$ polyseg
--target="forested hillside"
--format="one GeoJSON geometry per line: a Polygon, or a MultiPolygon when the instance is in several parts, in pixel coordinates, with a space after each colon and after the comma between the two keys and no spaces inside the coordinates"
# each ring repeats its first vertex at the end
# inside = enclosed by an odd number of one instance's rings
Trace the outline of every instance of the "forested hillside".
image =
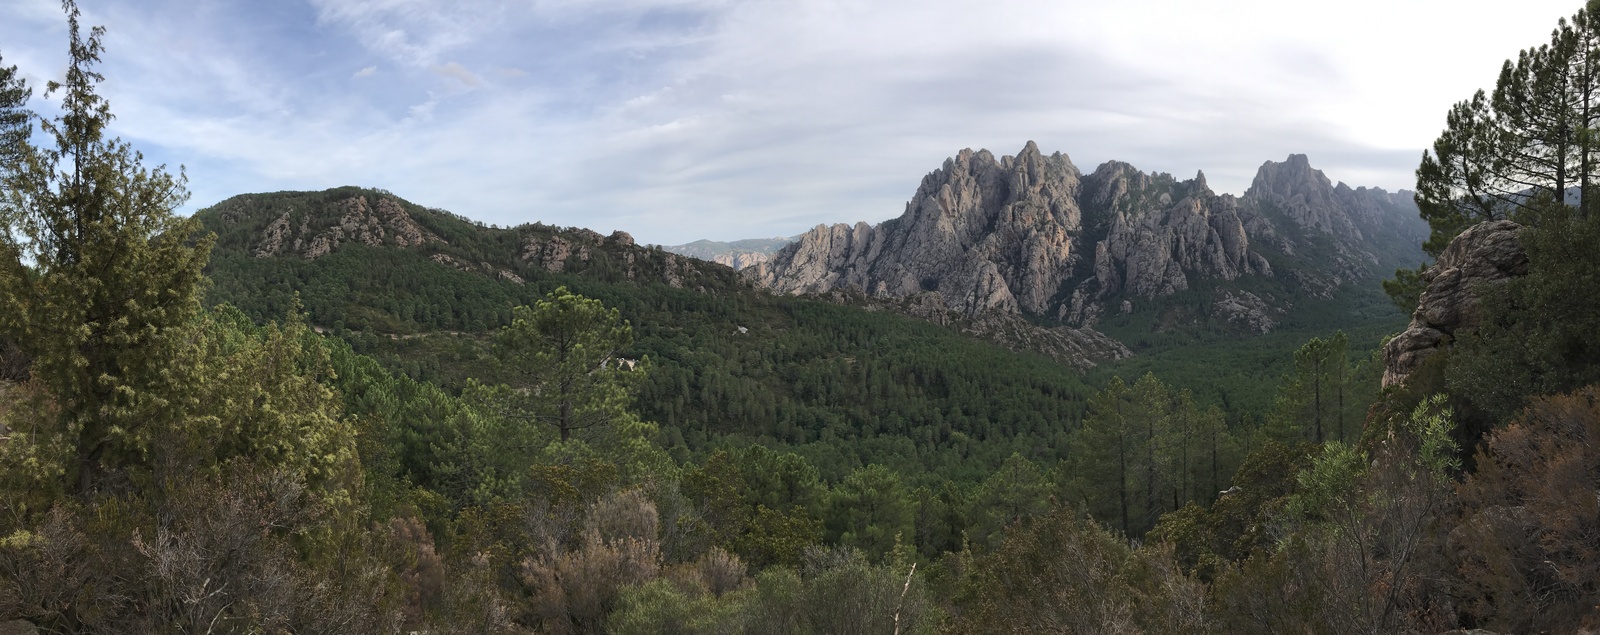
{"type": "MultiPolygon", "coordinates": [[[[1600,35],[1587,9],[1503,73],[1493,101],[1464,101],[1418,172],[1434,265],[1396,273],[1388,297],[1418,306],[1406,326],[1373,283],[1350,295],[1295,295],[1298,308],[1264,336],[1211,321],[1214,288],[1168,294],[1159,309],[1105,314],[1100,325],[1138,353],[1061,336],[1099,363],[1085,375],[1071,360],[1012,350],[1047,327],[950,314],[913,298],[781,297],[750,289],[728,268],[634,245],[629,236],[546,226],[488,227],[368,188],[239,196],[184,219],[185,181],[107,135],[111,109],[98,94],[102,29],[84,29],[67,1],[71,60],[58,116],[36,115],[17,69],[0,65],[0,435],[0,628],[23,632],[654,633],[1313,633],[1580,632],[1600,625],[1600,366],[1595,363],[1600,216],[1548,195],[1595,184],[1599,146],[1548,127],[1600,109],[1555,71],[1600,73],[1581,56],[1600,35]],[[1472,199],[1485,175],[1533,188],[1501,199],[1472,199]]],[[[1266,277],[1228,291],[1285,289],[1266,277]]],[[[1302,242],[1295,258],[1319,258],[1319,245],[1302,242]]]]}

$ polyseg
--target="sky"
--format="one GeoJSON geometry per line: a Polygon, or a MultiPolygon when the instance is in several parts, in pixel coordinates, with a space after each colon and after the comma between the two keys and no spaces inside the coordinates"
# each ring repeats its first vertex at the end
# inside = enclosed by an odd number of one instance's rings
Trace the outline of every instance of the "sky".
{"type": "MultiPolygon", "coordinates": [[[[106,26],[102,90],[117,118],[111,130],[156,163],[185,167],[192,195],[187,213],[237,194],[354,185],[386,189],[408,200],[502,226],[529,222],[628,231],[645,244],[795,235],[819,223],[887,220],[900,215],[923,177],[964,147],[1014,155],[1031,139],[1046,153],[1062,151],[1085,173],[1110,159],[1188,179],[1202,169],[1214,191],[1242,194],[1263,162],[1304,153],[1335,182],[1410,190],[1421,153],[1442,130],[1448,107],[1492,85],[1504,60],[1547,41],[1558,19],[1582,7],[1579,1],[1359,0],[1314,3],[1277,0],[80,0],[84,24],[106,26]]],[[[0,60],[38,86],[64,75],[67,24],[56,0],[0,1],[0,60]]],[[[55,107],[36,93],[32,106],[44,113],[55,107]]]]}

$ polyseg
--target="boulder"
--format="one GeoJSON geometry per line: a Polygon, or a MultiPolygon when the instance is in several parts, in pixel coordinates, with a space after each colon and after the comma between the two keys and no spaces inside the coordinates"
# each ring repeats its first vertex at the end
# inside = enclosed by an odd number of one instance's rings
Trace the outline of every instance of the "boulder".
{"type": "Polygon", "coordinates": [[[1407,329],[1389,341],[1384,350],[1385,370],[1381,385],[1386,387],[1401,383],[1435,352],[1448,347],[1461,336],[1477,327],[1481,319],[1479,296],[1483,285],[1500,283],[1528,273],[1528,258],[1519,241],[1520,225],[1506,220],[1483,222],[1468,229],[1451,241],[1435,263],[1421,275],[1425,286],[1407,329]]]}

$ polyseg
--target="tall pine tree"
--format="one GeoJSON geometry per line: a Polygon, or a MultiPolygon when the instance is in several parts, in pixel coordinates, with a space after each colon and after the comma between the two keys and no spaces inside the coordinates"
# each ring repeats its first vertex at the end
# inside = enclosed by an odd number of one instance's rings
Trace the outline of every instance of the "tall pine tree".
{"type": "Polygon", "coordinates": [[[81,32],[78,9],[68,0],[69,62],[64,82],[49,82],[44,97],[61,96],[60,114],[51,118],[37,117],[45,143],[37,146],[21,134],[7,139],[6,153],[16,157],[0,189],[0,329],[32,358],[32,374],[54,398],[62,433],[71,438],[77,489],[87,492],[122,463],[143,456],[149,441],[147,424],[169,407],[160,386],[169,379],[162,371],[180,332],[197,314],[210,237],[197,237],[198,223],[174,214],[187,197],[184,175],[142,166],[142,156],[120,140],[105,138],[112,116],[108,104],[95,90],[102,77],[94,68],[102,51],[102,27],[81,32]]]}

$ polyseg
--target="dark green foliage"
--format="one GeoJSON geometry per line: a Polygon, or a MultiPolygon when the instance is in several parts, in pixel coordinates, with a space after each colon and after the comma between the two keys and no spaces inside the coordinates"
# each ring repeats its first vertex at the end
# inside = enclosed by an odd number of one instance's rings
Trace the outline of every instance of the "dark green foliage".
{"type": "Polygon", "coordinates": [[[1523,231],[1520,239],[1529,256],[1529,274],[1482,291],[1482,327],[1459,342],[1446,370],[1450,391],[1463,398],[1491,421],[1503,421],[1519,411],[1530,396],[1565,392],[1600,381],[1600,339],[1594,337],[1600,327],[1600,299],[1593,291],[1600,278],[1600,219],[1579,216],[1564,206],[1549,207],[1538,222],[1523,231]]]}
{"type": "Polygon", "coordinates": [[[1177,560],[1185,569],[1195,571],[1208,581],[1230,563],[1241,561],[1257,551],[1270,548],[1278,537],[1272,534],[1271,521],[1296,490],[1298,474],[1309,466],[1316,455],[1317,447],[1307,444],[1288,446],[1269,441],[1257,448],[1244,459],[1230,480],[1231,487],[1208,506],[1190,505],[1164,516],[1151,534],[1154,539],[1174,544],[1177,560]]]}
{"type": "Polygon", "coordinates": [[[1102,522],[1132,537],[1152,529],[1162,514],[1182,508],[1191,501],[1211,501],[1219,476],[1233,473],[1238,442],[1224,421],[1224,414],[1216,408],[1199,411],[1189,391],[1172,391],[1152,374],[1147,374],[1130,387],[1117,377],[1093,398],[1083,426],[1073,437],[1074,454],[1065,466],[1071,500],[1102,522]]]}
{"type": "Polygon", "coordinates": [[[30,113],[26,109],[26,104],[32,92],[23,78],[18,76],[16,66],[0,66],[0,175],[10,170],[21,157],[24,145],[31,131],[30,113]]]}
{"type": "Polygon", "coordinates": [[[1427,269],[1427,264],[1420,264],[1416,269],[1405,268],[1396,269],[1394,278],[1383,280],[1382,285],[1384,291],[1397,308],[1404,312],[1414,310],[1426,285],[1422,282],[1421,275],[1427,269]]]}
{"type": "MultiPolygon", "coordinates": [[[[149,441],[146,425],[167,409],[162,366],[180,344],[175,337],[195,315],[210,240],[191,241],[199,224],[173,214],[187,197],[183,176],[143,167],[140,156],[121,140],[104,138],[112,116],[106,103],[94,90],[103,78],[92,69],[100,61],[102,28],[80,33],[76,6],[65,4],[69,27],[69,63],[65,84],[49,83],[46,96],[61,93],[61,115],[41,121],[47,146],[34,146],[24,134],[6,134],[0,178],[0,330],[32,360],[32,374],[52,392],[58,412],[58,433],[71,436],[75,463],[69,467],[81,492],[93,488],[106,473],[141,460],[149,441]]],[[[0,113],[13,118],[21,104],[0,103],[0,113]]],[[[16,87],[0,81],[6,99],[17,98],[16,87]]]]}
{"type": "Polygon", "coordinates": [[[609,622],[611,632],[625,635],[667,633],[695,634],[806,635],[883,633],[922,634],[934,632],[939,618],[920,573],[909,575],[904,565],[874,565],[850,549],[811,549],[799,568],[774,567],[761,572],[748,587],[719,596],[708,592],[702,585],[676,583],[660,580],[628,592],[609,622]]]}
{"type": "Polygon", "coordinates": [[[881,465],[874,464],[856,470],[833,488],[827,502],[826,535],[829,541],[859,549],[876,559],[890,552],[897,544],[907,540],[912,535],[914,514],[913,500],[900,475],[881,465]]]}
{"type": "MultiPolygon", "coordinates": [[[[235,198],[199,216],[222,234],[210,274],[217,281],[207,301],[232,303],[261,320],[288,306],[299,292],[310,320],[346,338],[355,349],[419,380],[437,382],[459,392],[471,376],[493,383],[507,379],[488,368],[487,332],[508,323],[513,306],[534,303],[559,285],[613,307],[634,327],[635,344],[622,356],[650,360],[653,369],[635,394],[642,418],[661,424],[664,442],[680,459],[705,455],[717,446],[757,443],[787,447],[808,458],[829,482],[840,480],[856,468],[878,460],[909,474],[935,472],[971,482],[983,478],[1014,452],[1044,462],[1065,457],[1065,434],[1079,418],[1086,387],[1074,372],[1043,357],[1011,353],[919,320],[804,299],[772,297],[740,286],[729,271],[707,264],[702,289],[680,289],[656,282],[611,281],[594,271],[606,249],[596,248],[588,269],[554,274],[518,263],[489,260],[516,269],[526,286],[442,266],[424,255],[427,249],[400,249],[348,244],[318,259],[258,258],[248,252],[250,231],[266,224],[252,220],[315,201],[308,193],[235,198]]],[[[440,213],[408,207],[418,220],[431,219],[430,230],[475,245],[511,250],[518,241],[510,233],[549,231],[532,227],[513,230],[485,229],[440,213]]],[[[620,262],[628,252],[639,258],[660,256],[640,249],[606,256],[620,262]]],[[[340,201],[357,192],[351,189],[328,197],[340,201]]]]}
{"type": "Polygon", "coordinates": [[[559,431],[561,441],[568,441],[574,432],[585,432],[593,428],[620,424],[627,415],[629,385],[647,370],[618,355],[633,345],[632,328],[622,322],[616,309],[607,309],[599,301],[575,296],[562,286],[531,307],[514,307],[511,322],[496,335],[492,344],[503,375],[511,379],[510,389],[502,403],[506,415],[526,426],[551,426],[559,431]]]}
{"type": "Polygon", "coordinates": [[[717,545],[725,547],[746,561],[759,566],[779,564],[793,566],[798,564],[805,549],[821,541],[821,513],[825,490],[814,467],[796,454],[775,452],[762,446],[750,446],[739,450],[720,449],[708,456],[703,464],[686,472],[681,478],[683,494],[700,510],[717,545]]]}
{"type": "Polygon", "coordinates": [[[1202,633],[1208,631],[1204,611],[1204,588],[1173,565],[1170,554],[1158,546],[1135,550],[1119,537],[1066,508],[1041,517],[1007,539],[999,551],[978,561],[957,602],[965,609],[950,629],[956,633],[1121,632],[1164,633],[1202,633]]]}

